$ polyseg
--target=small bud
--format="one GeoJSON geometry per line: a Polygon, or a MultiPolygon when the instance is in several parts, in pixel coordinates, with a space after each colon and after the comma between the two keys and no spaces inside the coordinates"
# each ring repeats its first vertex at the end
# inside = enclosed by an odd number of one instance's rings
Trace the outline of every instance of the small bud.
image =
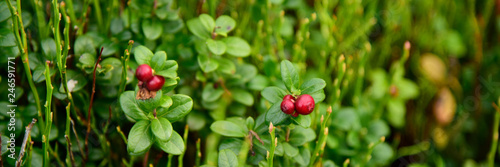
{"type": "Polygon", "coordinates": [[[327,126],[324,131],[324,135],[328,135],[329,131],[327,126]]]}
{"type": "Polygon", "coordinates": [[[384,142],[385,140],[385,136],[382,136],[380,139],[381,142],[384,142]]]}
{"type": "Polygon", "coordinates": [[[311,17],[313,21],[316,20],[317,16],[316,13],[312,13],[311,16],[311,17]]]}
{"type": "Polygon", "coordinates": [[[278,138],[276,136],[275,138],[275,147],[277,147],[278,142],[278,138]]]}
{"type": "Polygon", "coordinates": [[[272,132],[274,128],[273,124],[272,123],[271,121],[269,128],[269,133],[273,133],[272,132]]]}
{"type": "Polygon", "coordinates": [[[324,115],[321,115],[320,122],[322,124],[324,120],[324,115]]]}
{"type": "Polygon", "coordinates": [[[330,105],[327,110],[327,111],[330,115],[332,112],[332,107],[330,105]]]}
{"type": "Polygon", "coordinates": [[[266,158],[267,159],[269,159],[269,151],[267,151],[266,158]]]}
{"type": "Polygon", "coordinates": [[[405,50],[409,50],[411,47],[411,43],[408,41],[406,41],[404,45],[405,50]]]}
{"type": "Polygon", "coordinates": [[[283,10],[280,11],[280,15],[282,18],[285,14],[285,11],[283,10]]]}

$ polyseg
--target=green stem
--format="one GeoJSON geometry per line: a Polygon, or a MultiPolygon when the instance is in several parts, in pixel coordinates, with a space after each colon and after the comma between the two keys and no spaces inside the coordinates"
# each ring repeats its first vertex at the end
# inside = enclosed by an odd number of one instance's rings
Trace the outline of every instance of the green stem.
{"type": "Polygon", "coordinates": [[[98,26],[101,31],[101,32],[105,32],[105,31],[101,29],[104,29],[103,25],[102,14],[99,2],[99,0],[93,0],[94,7],[95,9],[95,13],[97,18],[98,24],[98,26]]]}
{"type": "Polygon", "coordinates": [[[248,136],[243,143],[243,144],[238,155],[238,166],[240,167],[244,167],[246,163],[247,158],[249,150],[250,150],[250,142],[251,142],[250,138],[254,137],[250,134],[248,136]]]}
{"type": "Polygon", "coordinates": [[[268,166],[272,167],[273,165],[273,161],[275,149],[277,146],[277,138],[275,136],[275,128],[271,121],[269,128],[269,132],[271,137],[271,141],[270,150],[268,153],[267,162],[268,162],[268,166]]]}
{"type": "Polygon", "coordinates": [[[67,141],[66,145],[67,151],[66,158],[65,160],[67,165],[69,166],[71,163],[70,155],[71,149],[71,144],[70,126],[71,126],[70,119],[70,107],[71,103],[69,103],[66,108],[66,121],[65,134],[67,137],[67,141]]]}
{"type": "Polygon", "coordinates": [[[172,162],[173,158],[173,154],[169,154],[168,156],[168,160],[167,167],[171,167],[172,162]]]}
{"type": "Polygon", "coordinates": [[[197,151],[195,158],[195,163],[197,167],[200,166],[201,156],[202,156],[200,146],[201,148],[201,142],[199,137],[196,143],[196,147],[197,151]]]}
{"type": "MultiPolygon", "coordinates": [[[[17,44],[19,50],[22,55],[21,56],[24,67],[27,77],[29,85],[34,97],[38,114],[38,123],[42,126],[38,126],[41,128],[41,132],[44,132],[44,121],[42,116],[42,112],[40,100],[38,92],[36,87],[33,81],[32,76],[31,70],[29,65],[28,50],[27,51],[26,37],[24,29],[22,22],[22,17],[20,17],[21,13],[16,11],[16,10],[12,5],[10,0],[6,0],[8,6],[11,13],[13,25],[13,29],[17,44]],[[22,37],[20,34],[21,31],[22,37]]],[[[20,1],[17,1],[17,8],[20,12],[21,3],[20,1]]]]}
{"type": "Polygon", "coordinates": [[[332,112],[332,108],[331,106],[327,109],[327,113],[326,118],[322,115],[321,119],[321,127],[320,132],[318,137],[318,141],[312,154],[309,165],[311,167],[313,166],[316,160],[316,158],[318,158],[320,154],[324,149],[328,135],[328,129],[327,124],[332,112]]]}
{"type": "Polygon", "coordinates": [[[128,61],[130,57],[130,53],[134,42],[133,40],[130,40],[128,44],[128,46],[124,53],[124,56],[122,56],[122,75],[119,90],[119,94],[121,94],[124,90],[125,92],[125,87],[128,79],[127,78],[128,61]]]}
{"type": "Polygon", "coordinates": [[[45,118],[46,122],[44,135],[42,137],[44,154],[43,158],[43,162],[44,166],[49,166],[50,159],[49,158],[49,150],[48,150],[50,146],[49,144],[50,134],[52,122],[52,115],[51,108],[52,94],[53,88],[51,82],[49,64],[49,62],[46,62],[45,67],[45,72],[46,84],[47,94],[45,106],[46,111],[45,112],[45,118]]]}
{"type": "MultiPolygon", "coordinates": [[[[492,136],[492,142],[488,156],[488,165],[489,167],[493,167],[494,165],[495,155],[497,148],[499,135],[498,130],[499,130],[500,118],[500,111],[498,107],[495,107],[497,111],[495,112],[495,116],[494,120],[492,136]]],[[[500,97],[498,103],[500,104],[500,97]]]]}
{"type": "MultiPolygon", "coordinates": [[[[187,148],[187,142],[189,130],[189,127],[186,123],[185,130],[183,136],[184,144],[184,148],[187,148]]],[[[180,156],[179,154],[178,161],[178,167],[183,167],[183,158],[185,154],[185,152],[184,150],[180,156]]]]}

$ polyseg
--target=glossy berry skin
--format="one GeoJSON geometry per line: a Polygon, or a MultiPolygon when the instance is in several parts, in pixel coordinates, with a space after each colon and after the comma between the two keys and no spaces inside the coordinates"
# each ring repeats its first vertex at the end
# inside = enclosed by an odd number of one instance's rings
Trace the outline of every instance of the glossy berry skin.
{"type": "Polygon", "coordinates": [[[147,64],[143,64],[139,66],[138,67],[135,74],[138,79],[139,80],[145,82],[146,82],[153,77],[153,72],[152,68],[148,65],[147,64]]]}
{"type": "Polygon", "coordinates": [[[163,76],[156,75],[151,78],[151,79],[146,82],[146,88],[151,91],[156,91],[160,90],[163,86],[165,82],[165,80],[163,76]]]}
{"type": "Polygon", "coordinates": [[[292,115],[294,117],[296,117],[300,114],[298,112],[294,112],[292,115]]]}
{"type": "Polygon", "coordinates": [[[294,105],[295,100],[293,96],[289,95],[286,95],[283,99],[282,103],[281,104],[281,110],[286,114],[292,114],[295,110],[295,103],[294,105]]]}
{"type": "Polygon", "coordinates": [[[296,101],[295,106],[296,112],[300,113],[298,114],[306,115],[310,114],[314,109],[315,105],[315,101],[314,100],[310,95],[306,94],[299,96],[296,101]]]}
{"type": "Polygon", "coordinates": [[[281,110],[286,114],[292,114],[294,112],[295,108],[294,103],[293,104],[292,100],[283,100],[281,104],[281,110]]]}

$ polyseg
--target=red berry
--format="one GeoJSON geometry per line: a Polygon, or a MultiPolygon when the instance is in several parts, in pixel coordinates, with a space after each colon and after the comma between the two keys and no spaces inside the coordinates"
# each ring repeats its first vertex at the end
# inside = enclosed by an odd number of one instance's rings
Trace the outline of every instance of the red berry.
{"type": "Polygon", "coordinates": [[[293,100],[293,102],[295,102],[295,98],[291,95],[285,95],[283,99],[283,101],[288,100],[293,100]]]}
{"type": "Polygon", "coordinates": [[[306,115],[310,114],[314,109],[315,105],[314,99],[309,95],[308,94],[304,94],[304,95],[299,96],[296,101],[295,106],[296,112],[300,113],[298,114],[306,115]]]}
{"type": "Polygon", "coordinates": [[[136,70],[136,77],[141,81],[146,82],[153,77],[153,73],[152,69],[149,65],[145,64],[143,64],[139,66],[138,67],[136,70]]]}
{"type": "Polygon", "coordinates": [[[282,103],[281,104],[281,110],[286,114],[292,114],[294,112],[295,108],[295,101],[294,97],[290,95],[286,95],[283,99],[282,103]]]}
{"type": "Polygon", "coordinates": [[[155,91],[160,90],[163,86],[165,82],[165,80],[163,76],[156,75],[154,76],[148,81],[147,81],[146,85],[147,89],[151,91],[155,91]]]}
{"type": "Polygon", "coordinates": [[[294,112],[292,115],[294,117],[296,117],[300,114],[298,112],[294,112]]]}
{"type": "Polygon", "coordinates": [[[283,100],[281,104],[281,110],[286,114],[292,114],[294,112],[295,108],[294,103],[293,104],[292,100],[283,100]]]}

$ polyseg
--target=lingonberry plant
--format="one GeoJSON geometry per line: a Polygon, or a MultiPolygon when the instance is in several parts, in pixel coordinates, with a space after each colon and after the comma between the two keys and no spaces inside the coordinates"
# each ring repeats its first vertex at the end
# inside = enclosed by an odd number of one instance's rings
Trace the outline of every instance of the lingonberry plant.
{"type": "Polygon", "coordinates": [[[499,60],[500,1],[374,0],[127,0],[0,0],[0,123],[1,149],[0,166],[181,166],[257,166],[262,167],[287,166],[494,166],[500,159],[497,153],[500,110],[498,106],[499,60]]]}

